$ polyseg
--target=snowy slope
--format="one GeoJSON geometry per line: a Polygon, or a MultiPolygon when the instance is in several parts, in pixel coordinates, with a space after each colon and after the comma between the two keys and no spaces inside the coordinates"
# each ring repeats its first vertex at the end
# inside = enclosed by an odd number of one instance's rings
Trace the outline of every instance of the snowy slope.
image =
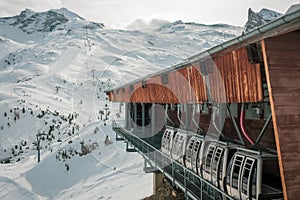
{"type": "Polygon", "coordinates": [[[30,199],[34,200],[38,199],[35,194],[31,191],[23,187],[19,184],[17,183],[13,180],[8,178],[2,177],[0,177],[1,198],[2,199],[30,199]]]}
{"type": "Polygon", "coordinates": [[[104,120],[100,113],[105,113],[105,109],[109,109],[111,114],[106,117],[110,119],[118,113],[122,116],[124,111],[119,111],[116,105],[113,111],[103,91],[118,84],[122,84],[131,80],[174,64],[190,56],[227,40],[241,33],[242,28],[223,24],[209,25],[190,23],[185,23],[181,21],[165,24],[161,27],[154,30],[117,30],[106,27],[100,23],[89,22],[76,14],[64,8],[40,13],[25,9],[19,16],[0,18],[0,79],[0,161],[9,163],[0,165],[0,189],[0,199],[40,199],[138,199],[150,195],[152,191],[152,175],[142,173],[143,159],[136,154],[124,152],[124,143],[114,141],[114,134],[111,130],[110,121],[104,120]],[[37,134],[41,135],[41,162],[37,164],[37,134]],[[106,135],[110,136],[113,140],[113,145],[105,146],[103,142],[106,135]]]}
{"type": "Polygon", "coordinates": [[[121,199],[139,199],[151,194],[152,190],[152,184],[151,175],[143,173],[143,159],[135,154],[124,152],[125,147],[125,143],[116,142],[110,126],[102,127],[95,135],[94,130],[99,124],[96,122],[91,124],[80,132],[80,136],[72,137],[72,143],[67,140],[59,144],[52,145],[52,151],[48,149],[43,150],[42,156],[42,160],[37,166],[36,161],[36,154],[34,151],[28,152],[25,158],[16,163],[2,165],[0,169],[1,173],[0,182],[6,188],[11,188],[4,191],[0,190],[1,198],[5,200],[8,192],[10,196],[6,199],[19,199],[22,195],[22,199],[121,199]],[[75,155],[71,155],[70,151],[81,151],[81,144],[82,140],[86,146],[97,144],[93,152],[83,156],[75,155]],[[106,133],[114,140],[112,145],[105,146],[103,142],[106,133]],[[64,162],[61,152],[65,152],[72,158],[66,158],[64,162]],[[130,193],[131,190],[138,191],[134,193],[130,193]],[[12,194],[15,190],[17,194],[12,194]],[[66,166],[70,167],[67,170],[66,166]]]}

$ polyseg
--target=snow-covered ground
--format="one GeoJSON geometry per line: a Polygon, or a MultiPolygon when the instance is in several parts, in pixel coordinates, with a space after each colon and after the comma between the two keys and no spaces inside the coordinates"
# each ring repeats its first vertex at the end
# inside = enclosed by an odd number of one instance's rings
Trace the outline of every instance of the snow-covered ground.
{"type": "Polygon", "coordinates": [[[160,27],[155,27],[145,30],[118,30],[107,28],[102,24],[89,22],[64,8],[41,13],[26,10],[16,17],[0,18],[0,161],[7,164],[0,164],[0,199],[140,199],[152,194],[152,175],[143,173],[143,159],[136,153],[126,153],[124,142],[114,142],[115,135],[111,129],[111,119],[124,114],[124,110],[120,111],[118,106],[112,106],[103,91],[108,88],[127,82],[144,75],[170,66],[183,60],[188,57],[241,34],[242,28],[223,24],[209,25],[181,22],[167,23],[160,27]],[[41,162],[37,164],[37,135],[39,136],[41,149],[41,162]],[[106,146],[103,141],[107,134],[113,140],[113,144],[106,146]]]}
{"type": "Polygon", "coordinates": [[[69,144],[69,140],[52,146],[52,153],[48,148],[42,151],[41,162],[37,164],[36,153],[32,152],[18,162],[11,164],[1,165],[0,170],[0,193],[1,199],[102,199],[140,199],[152,193],[152,176],[143,172],[143,159],[135,153],[128,153],[124,151],[125,147],[125,143],[114,141],[114,134],[109,125],[100,128],[96,135],[94,132],[95,127],[99,127],[99,122],[94,122],[80,131],[79,135],[72,137],[73,143],[69,144]],[[62,162],[57,159],[58,152],[76,150],[80,151],[80,147],[83,140],[86,145],[93,144],[97,144],[93,152],[82,156],[76,155],[62,162]],[[107,134],[111,137],[113,144],[106,146],[104,143],[104,139],[107,134]]]}

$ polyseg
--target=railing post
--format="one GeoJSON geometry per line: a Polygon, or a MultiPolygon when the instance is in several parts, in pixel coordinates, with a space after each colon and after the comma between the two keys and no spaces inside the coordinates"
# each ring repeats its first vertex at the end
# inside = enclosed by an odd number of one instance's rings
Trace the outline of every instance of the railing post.
{"type": "Polygon", "coordinates": [[[155,166],[156,169],[157,167],[156,154],[157,150],[155,149],[153,152],[153,158],[155,166]]]}
{"type": "MultiPolygon", "coordinates": [[[[173,186],[179,186],[185,194],[186,199],[190,198],[197,198],[204,199],[208,194],[211,198],[215,197],[219,199],[227,200],[228,199],[233,200],[233,198],[222,191],[216,186],[200,177],[193,172],[186,168],[181,164],[173,160],[169,157],[161,152],[151,145],[146,142],[141,138],[137,137],[136,135],[129,131],[125,129],[120,127],[117,131],[125,137],[126,141],[126,148],[129,148],[129,145],[133,145],[138,152],[143,155],[145,167],[150,164],[151,167],[155,167],[157,170],[157,165],[159,170],[171,181],[173,186]],[[193,184],[197,189],[196,193],[189,187],[193,184]],[[151,153],[155,153],[152,157],[151,153]],[[159,155],[155,155],[156,152],[159,155]],[[182,178],[184,179],[182,183],[182,178]],[[171,168],[171,172],[169,171],[171,168]],[[151,162],[154,161],[154,163],[151,162]]],[[[114,124],[119,127],[118,123],[114,124]]]]}
{"type": "Polygon", "coordinates": [[[200,180],[200,192],[201,190],[200,195],[200,199],[203,199],[203,183],[201,178],[200,180]]]}
{"type": "Polygon", "coordinates": [[[171,165],[172,167],[172,184],[174,187],[175,184],[175,182],[174,173],[175,175],[174,171],[175,171],[174,167],[174,163],[173,161],[171,165]]]}
{"type": "Polygon", "coordinates": [[[185,193],[185,197],[187,197],[187,191],[186,178],[186,168],[185,167],[183,168],[184,174],[184,183],[185,193]]]}
{"type": "Polygon", "coordinates": [[[163,158],[162,166],[163,168],[163,173],[165,177],[165,168],[166,170],[165,165],[165,155],[161,154],[163,158]]]}

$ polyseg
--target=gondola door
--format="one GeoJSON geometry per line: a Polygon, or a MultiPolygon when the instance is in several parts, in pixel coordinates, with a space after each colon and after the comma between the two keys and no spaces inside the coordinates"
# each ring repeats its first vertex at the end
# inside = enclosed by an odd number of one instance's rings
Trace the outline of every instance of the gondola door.
{"type": "Polygon", "coordinates": [[[224,156],[224,149],[219,147],[217,147],[217,148],[214,155],[212,163],[212,170],[211,177],[212,175],[212,180],[211,180],[213,184],[219,188],[220,188],[220,183],[222,180],[223,179],[222,174],[222,170],[219,169],[223,169],[223,165],[222,167],[224,156]]]}
{"type": "Polygon", "coordinates": [[[241,176],[240,185],[240,191],[241,199],[243,200],[247,200],[256,199],[256,195],[254,196],[252,196],[252,194],[256,194],[256,176],[254,176],[255,168],[256,170],[255,166],[256,162],[255,159],[248,157],[247,157],[244,162],[244,164],[241,176]]]}

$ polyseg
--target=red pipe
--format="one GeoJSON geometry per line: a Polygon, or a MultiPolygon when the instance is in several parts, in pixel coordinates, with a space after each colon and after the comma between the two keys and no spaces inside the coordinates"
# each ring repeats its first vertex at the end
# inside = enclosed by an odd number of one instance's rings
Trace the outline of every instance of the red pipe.
{"type": "Polygon", "coordinates": [[[241,112],[240,117],[240,126],[243,134],[246,138],[251,144],[252,145],[254,145],[254,142],[252,138],[250,138],[250,137],[245,130],[244,125],[244,119],[245,113],[244,108],[244,104],[242,104],[241,112]]]}

